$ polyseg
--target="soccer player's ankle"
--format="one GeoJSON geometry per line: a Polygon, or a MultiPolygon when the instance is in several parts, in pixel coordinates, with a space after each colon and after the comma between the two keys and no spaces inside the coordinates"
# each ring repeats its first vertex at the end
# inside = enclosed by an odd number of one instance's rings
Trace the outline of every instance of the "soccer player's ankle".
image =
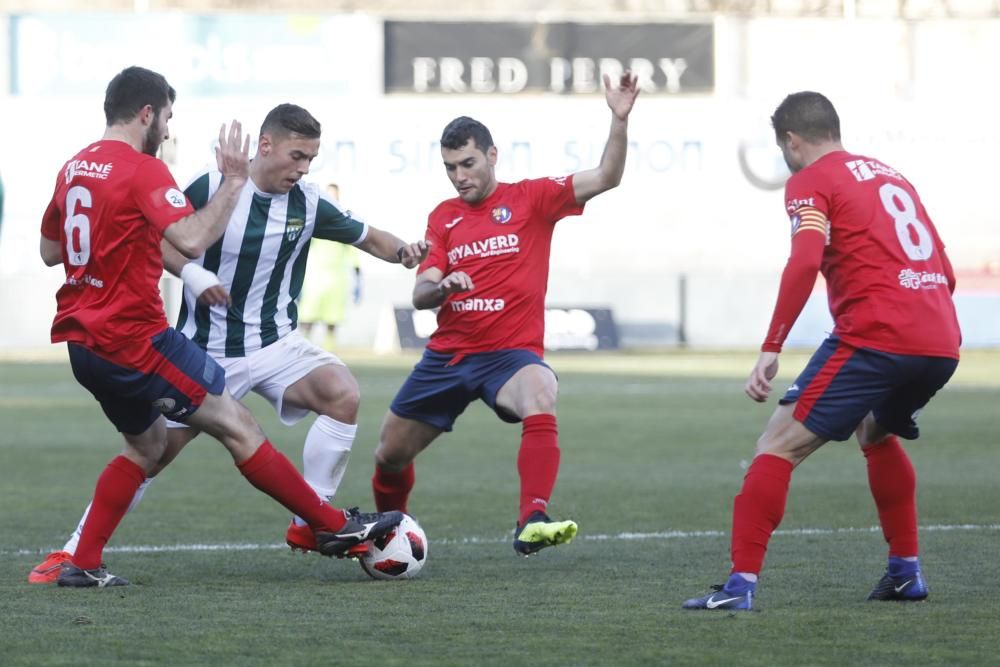
{"type": "Polygon", "coordinates": [[[99,555],[96,560],[92,559],[82,559],[75,556],[69,560],[70,564],[84,570],[93,570],[99,568],[101,564],[101,556],[99,555]]]}
{"type": "Polygon", "coordinates": [[[915,556],[904,557],[896,556],[890,556],[888,560],[888,574],[893,577],[897,577],[906,576],[914,574],[920,570],[919,558],[915,556]]]}
{"type": "Polygon", "coordinates": [[[524,505],[520,508],[517,525],[521,526],[524,525],[526,521],[534,515],[539,512],[547,518],[547,515],[544,508],[534,503],[524,505]]]}
{"type": "Polygon", "coordinates": [[[749,591],[754,592],[758,576],[753,573],[735,572],[731,574],[724,587],[725,592],[730,594],[739,595],[744,594],[749,591]]]}
{"type": "Polygon", "coordinates": [[[345,510],[325,504],[321,514],[323,518],[320,525],[310,524],[314,530],[326,530],[335,532],[340,530],[348,523],[347,515],[345,510]]]}

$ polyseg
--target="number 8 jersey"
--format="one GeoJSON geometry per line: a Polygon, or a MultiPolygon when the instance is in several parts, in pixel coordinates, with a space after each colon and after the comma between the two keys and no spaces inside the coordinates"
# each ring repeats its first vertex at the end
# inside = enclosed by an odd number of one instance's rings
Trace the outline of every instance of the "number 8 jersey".
{"type": "Polygon", "coordinates": [[[140,152],[121,141],[101,140],[83,149],[64,165],[58,176],[53,197],[42,218],[41,233],[47,239],[60,242],[66,279],[57,293],[57,311],[52,329],[52,342],[70,341],[108,352],[163,331],[168,326],[157,286],[163,271],[160,243],[164,229],[194,211],[162,161],[140,152]]]}
{"type": "Polygon", "coordinates": [[[959,358],[960,331],[951,295],[955,279],[941,239],[912,185],[896,170],[874,159],[839,151],[824,156],[790,177],[785,189],[786,209],[791,219],[792,235],[811,228],[827,233],[820,271],[826,279],[830,309],[835,322],[834,334],[848,344],[899,354],[959,358]]]}

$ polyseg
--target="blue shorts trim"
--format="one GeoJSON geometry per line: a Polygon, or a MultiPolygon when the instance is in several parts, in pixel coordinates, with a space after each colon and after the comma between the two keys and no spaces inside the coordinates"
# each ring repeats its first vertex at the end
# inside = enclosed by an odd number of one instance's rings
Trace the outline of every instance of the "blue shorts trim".
{"type": "Polygon", "coordinates": [[[916,423],[917,414],[948,381],[957,367],[958,361],[952,358],[893,354],[867,348],[856,348],[830,336],[816,351],[805,368],[780,401],[782,405],[796,403],[794,417],[814,433],[830,440],[842,441],[848,439],[870,411],[879,425],[898,436],[911,440],[919,437],[919,429],[916,423]]]}
{"type": "Polygon", "coordinates": [[[393,400],[390,409],[397,416],[425,423],[446,432],[450,432],[457,417],[475,400],[482,399],[504,422],[515,423],[521,421],[519,417],[503,410],[496,405],[496,394],[516,372],[525,366],[537,364],[550,368],[538,354],[525,350],[510,350],[471,354],[461,357],[457,363],[451,363],[455,354],[437,352],[427,349],[393,400]]]}
{"type": "Polygon", "coordinates": [[[114,361],[72,342],[67,346],[75,379],[95,396],[108,418],[121,433],[138,434],[147,430],[162,414],[172,420],[183,422],[198,409],[207,393],[219,395],[225,390],[225,375],[222,367],[203,350],[172,327],[128,349],[128,362],[114,361]]]}

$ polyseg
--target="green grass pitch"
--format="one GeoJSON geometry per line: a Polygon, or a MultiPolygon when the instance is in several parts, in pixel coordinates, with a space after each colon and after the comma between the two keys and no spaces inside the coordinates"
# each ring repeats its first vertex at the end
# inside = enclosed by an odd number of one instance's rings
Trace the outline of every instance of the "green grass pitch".
{"type": "MultiPolygon", "coordinates": [[[[419,579],[400,582],[372,582],[356,563],[290,553],[281,547],[289,513],[243,481],[220,445],[202,435],[151,485],[141,505],[124,520],[105,555],[110,569],[134,582],[127,589],[69,590],[26,584],[26,574],[45,552],[61,546],[87,503],[100,470],[120,449],[118,436],[64,362],[0,363],[0,665],[532,665],[998,665],[1000,496],[998,434],[1000,399],[1000,351],[968,353],[952,383],[921,415],[922,439],[907,446],[918,471],[922,558],[932,597],[924,604],[869,603],[864,598],[882,573],[886,552],[866,482],[864,462],[855,443],[829,443],[795,472],[782,530],[773,538],[754,613],[682,612],[680,602],[722,582],[727,570],[731,502],[774,402],[759,407],[741,393],[754,354],[690,353],[551,356],[562,383],[559,412],[562,468],[550,512],[580,522],[576,541],[526,560],[515,556],[510,544],[517,499],[515,457],[520,431],[476,404],[419,459],[411,508],[431,540],[429,559],[419,579]]],[[[384,410],[416,357],[389,360],[347,355],[363,394],[359,436],[337,504],[371,509],[372,454],[384,410]]],[[[298,463],[308,423],[282,428],[268,406],[255,397],[246,401],[276,445],[298,463]]],[[[804,364],[806,355],[784,354],[779,393],[804,364]]]]}

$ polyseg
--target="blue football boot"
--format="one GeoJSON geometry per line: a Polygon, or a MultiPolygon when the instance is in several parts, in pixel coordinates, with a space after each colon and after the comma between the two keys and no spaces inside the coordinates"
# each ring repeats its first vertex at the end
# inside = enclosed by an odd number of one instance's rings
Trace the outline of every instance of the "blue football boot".
{"type": "Polygon", "coordinates": [[[919,601],[927,598],[929,591],[921,572],[918,561],[909,561],[896,557],[890,557],[886,572],[868,596],[867,600],[900,601],[919,601]]]}
{"type": "Polygon", "coordinates": [[[729,578],[726,584],[722,586],[713,586],[714,592],[702,597],[690,599],[684,602],[682,606],[683,609],[699,609],[737,611],[751,611],[756,582],[751,582],[734,573],[729,578]]]}

